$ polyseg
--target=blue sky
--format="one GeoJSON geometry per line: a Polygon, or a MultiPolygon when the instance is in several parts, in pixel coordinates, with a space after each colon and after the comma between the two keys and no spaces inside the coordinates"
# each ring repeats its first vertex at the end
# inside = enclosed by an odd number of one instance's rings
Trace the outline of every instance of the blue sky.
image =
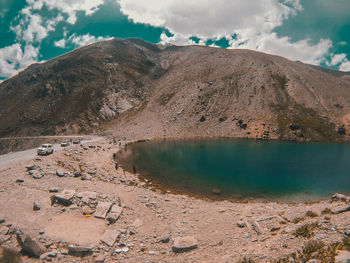
{"type": "Polygon", "coordinates": [[[215,46],[226,48],[246,48],[283,56],[291,59],[350,72],[350,0],[233,0],[198,0],[194,1],[182,0],[58,0],[0,0],[0,79],[5,79],[12,76],[32,63],[45,61],[87,44],[114,37],[120,38],[137,37],[153,43],[168,43],[182,45],[197,44],[215,46]]]}

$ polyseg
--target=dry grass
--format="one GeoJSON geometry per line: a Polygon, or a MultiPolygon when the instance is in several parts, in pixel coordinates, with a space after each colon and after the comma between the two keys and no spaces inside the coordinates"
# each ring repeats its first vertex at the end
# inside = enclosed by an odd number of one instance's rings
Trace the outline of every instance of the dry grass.
{"type": "Polygon", "coordinates": [[[317,222],[309,224],[305,224],[297,228],[294,234],[295,234],[296,237],[300,237],[309,238],[312,236],[313,236],[313,231],[319,226],[317,222]]]}
{"type": "Polygon", "coordinates": [[[330,208],[326,208],[321,211],[321,215],[330,214],[332,213],[332,210],[330,208]]]}
{"type": "Polygon", "coordinates": [[[0,263],[18,263],[22,262],[20,254],[14,249],[3,247],[5,248],[0,248],[0,263]]]}
{"type": "Polygon", "coordinates": [[[316,213],[310,210],[306,212],[306,216],[309,217],[313,218],[318,216],[316,213]]]}
{"type": "Polygon", "coordinates": [[[244,257],[244,258],[239,260],[237,263],[255,263],[255,261],[249,258],[244,257]]]}
{"type": "Polygon", "coordinates": [[[305,219],[304,217],[298,217],[296,218],[292,221],[294,224],[298,224],[299,223],[305,219]]]}

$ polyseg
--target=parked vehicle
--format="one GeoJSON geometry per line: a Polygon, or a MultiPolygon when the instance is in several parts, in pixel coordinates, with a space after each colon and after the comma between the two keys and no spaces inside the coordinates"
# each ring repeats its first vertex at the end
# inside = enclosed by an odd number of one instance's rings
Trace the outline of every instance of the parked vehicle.
{"type": "Polygon", "coordinates": [[[68,147],[70,144],[71,143],[67,140],[63,140],[65,141],[62,141],[60,145],[62,146],[60,147],[68,147]]]}
{"type": "Polygon", "coordinates": [[[80,144],[82,142],[78,139],[74,139],[76,140],[73,140],[73,144],[80,144]]]}
{"type": "Polygon", "coordinates": [[[53,145],[51,144],[42,144],[37,150],[37,154],[40,155],[48,155],[53,153],[54,152],[53,145]]]}

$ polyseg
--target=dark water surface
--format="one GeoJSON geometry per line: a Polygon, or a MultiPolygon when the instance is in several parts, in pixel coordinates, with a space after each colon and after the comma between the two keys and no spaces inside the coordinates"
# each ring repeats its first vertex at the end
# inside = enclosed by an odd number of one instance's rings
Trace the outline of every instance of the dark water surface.
{"type": "Polygon", "coordinates": [[[261,198],[269,200],[293,201],[312,200],[328,197],[335,192],[350,193],[350,144],[332,144],[314,143],[308,144],[277,142],[269,142],[242,140],[194,140],[192,141],[159,141],[130,144],[127,150],[119,155],[119,160],[128,170],[132,171],[132,165],[136,167],[137,172],[166,189],[182,193],[209,197],[213,195],[212,190],[218,189],[222,192],[221,198],[261,198]]]}

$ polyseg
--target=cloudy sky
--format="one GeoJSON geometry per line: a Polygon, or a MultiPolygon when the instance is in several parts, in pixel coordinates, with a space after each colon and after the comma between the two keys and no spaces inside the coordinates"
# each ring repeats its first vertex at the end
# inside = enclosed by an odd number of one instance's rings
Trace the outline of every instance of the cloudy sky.
{"type": "Polygon", "coordinates": [[[350,72],[350,0],[208,0],[52,0],[0,0],[0,80],[10,77],[32,63],[45,61],[90,43],[114,37],[120,38],[137,37],[153,43],[169,43],[182,45],[197,44],[215,46],[226,48],[247,48],[283,56],[291,59],[350,72]]]}

